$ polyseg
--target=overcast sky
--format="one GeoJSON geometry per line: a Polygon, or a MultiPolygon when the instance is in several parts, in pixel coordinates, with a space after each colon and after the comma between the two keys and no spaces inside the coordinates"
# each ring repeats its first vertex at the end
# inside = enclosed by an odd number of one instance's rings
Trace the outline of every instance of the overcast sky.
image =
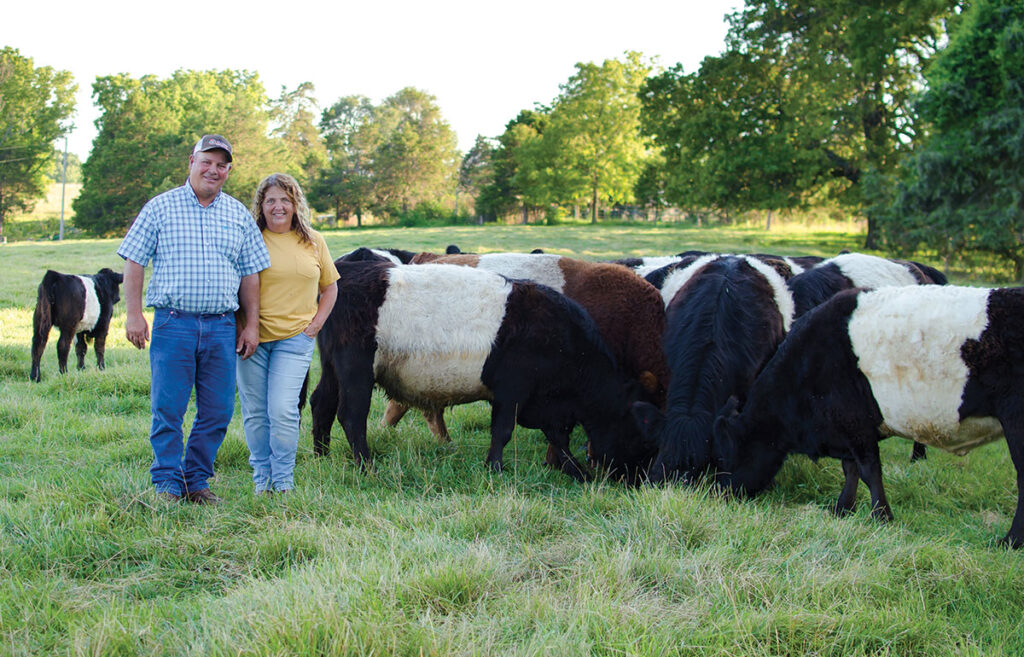
{"type": "Polygon", "coordinates": [[[176,69],[257,71],[270,98],[305,81],[313,82],[322,109],[345,95],[362,94],[377,102],[409,85],[433,94],[443,114],[458,136],[460,150],[469,150],[477,134],[497,137],[520,110],[551,102],[574,71],[574,64],[620,58],[628,50],[639,51],[666,67],[682,62],[685,72],[695,72],[704,56],[721,54],[727,29],[724,15],[742,6],[741,0],[649,0],[615,1],[515,0],[507,3],[484,0],[364,0],[358,3],[302,0],[284,1],[148,3],[124,0],[19,2],[6,3],[0,28],[0,46],[12,46],[39,65],[70,71],[78,84],[76,128],[69,138],[69,150],[86,159],[96,132],[91,90],[95,77],[120,73],[169,77],[176,69]]]}

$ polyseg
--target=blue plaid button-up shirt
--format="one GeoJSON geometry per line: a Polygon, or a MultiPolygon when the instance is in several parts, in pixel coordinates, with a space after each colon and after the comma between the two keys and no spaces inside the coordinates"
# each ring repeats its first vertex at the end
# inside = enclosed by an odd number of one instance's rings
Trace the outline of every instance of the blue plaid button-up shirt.
{"type": "Polygon", "coordinates": [[[241,278],[270,267],[270,259],[259,229],[246,207],[236,199],[222,192],[206,207],[201,206],[190,184],[186,182],[183,186],[164,192],[147,202],[124,238],[117,252],[122,258],[131,260],[145,267],[152,258],[153,270],[148,285],[145,300],[147,306],[197,313],[215,313],[232,312],[238,308],[238,291],[241,278]]]}

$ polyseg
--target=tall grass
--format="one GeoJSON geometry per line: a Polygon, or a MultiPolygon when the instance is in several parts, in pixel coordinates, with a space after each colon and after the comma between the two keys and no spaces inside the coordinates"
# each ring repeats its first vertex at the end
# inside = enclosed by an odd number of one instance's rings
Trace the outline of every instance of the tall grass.
{"type": "MultiPolygon", "coordinates": [[[[294,495],[255,499],[237,410],[218,458],[214,489],[228,501],[218,508],[159,504],[148,488],[148,357],[125,342],[122,305],[115,311],[104,372],[96,371],[90,351],[86,369],[58,376],[52,337],[40,385],[28,382],[31,318],[36,286],[46,268],[85,273],[120,264],[113,239],[0,246],[0,654],[11,655],[1018,655],[1024,653],[1024,556],[995,547],[1016,508],[1016,480],[1004,443],[989,445],[960,458],[932,451],[926,462],[909,464],[909,442],[883,442],[886,484],[897,520],[883,525],[869,518],[866,491],[856,514],[839,520],[826,511],[841,487],[841,468],[836,461],[790,458],[773,489],[755,500],[737,501],[704,486],[628,490],[604,480],[580,486],[542,465],[545,447],[541,434],[519,428],[506,451],[506,472],[495,476],[484,466],[490,409],[482,402],[449,410],[452,444],[439,445],[412,413],[394,430],[379,427],[384,400],[375,395],[368,431],[375,468],[359,473],[339,427],[327,458],[313,458],[305,411],[294,495]]],[[[358,245],[440,250],[454,242],[466,251],[543,249],[590,258],[667,254],[690,248],[825,254],[857,246],[859,235],[793,235],[773,242],[757,229],[722,230],[528,227],[331,231],[326,238],[335,256],[358,245]]]]}

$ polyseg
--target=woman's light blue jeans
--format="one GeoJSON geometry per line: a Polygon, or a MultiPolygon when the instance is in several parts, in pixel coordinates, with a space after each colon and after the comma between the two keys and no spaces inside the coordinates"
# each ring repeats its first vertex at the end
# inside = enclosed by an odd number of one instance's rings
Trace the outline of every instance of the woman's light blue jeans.
{"type": "Polygon", "coordinates": [[[250,453],[249,462],[253,470],[253,480],[257,492],[275,489],[280,491],[293,489],[294,483],[294,471],[299,434],[299,394],[312,357],[315,341],[301,332],[292,338],[261,343],[251,357],[245,360],[237,359],[237,382],[241,406],[244,432],[250,453]]]}

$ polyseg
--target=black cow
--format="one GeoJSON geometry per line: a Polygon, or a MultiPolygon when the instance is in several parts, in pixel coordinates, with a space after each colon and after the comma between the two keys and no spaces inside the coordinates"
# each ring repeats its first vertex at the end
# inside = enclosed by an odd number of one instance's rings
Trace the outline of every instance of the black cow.
{"type": "Polygon", "coordinates": [[[792,330],[753,385],[741,413],[716,420],[712,450],[719,483],[750,495],[767,487],[789,453],[841,458],[846,480],[834,509],[841,514],[853,510],[859,476],[870,488],[874,516],[885,519],[893,517],[883,489],[878,440],[896,434],[959,454],[1004,435],[1017,472],[1018,506],[1005,542],[1016,549],[1024,545],[1024,402],[1019,394],[1024,385],[1024,288],[994,290],[951,286],[911,286],[842,291],[795,322],[792,330]]]}
{"type": "Polygon", "coordinates": [[[772,266],[755,257],[706,255],[698,258],[688,267],[676,270],[665,279],[662,291],[668,299],[663,345],[671,374],[664,415],[654,405],[638,402],[634,407],[634,413],[647,439],[658,445],[658,455],[650,470],[649,479],[654,484],[669,476],[690,479],[710,466],[709,446],[715,417],[731,395],[743,399],[758,373],[781,342],[792,320],[793,304],[784,280],[772,266]]]}
{"type": "Polygon", "coordinates": [[[335,413],[340,421],[359,465],[365,465],[370,456],[366,440],[366,423],[373,384],[379,384],[392,399],[429,412],[440,413],[446,406],[486,399],[492,403],[491,444],[486,460],[496,472],[502,469],[504,448],[516,424],[541,430],[557,451],[562,471],[581,481],[589,475],[569,452],[569,431],[579,422],[590,440],[592,455],[615,476],[632,481],[653,456],[653,445],[644,444],[629,415],[631,391],[593,322],[579,305],[544,285],[512,280],[486,270],[445,264],[395,265],[384,262],[335,262],[340,274],[338,301],[318,338],[322,377],[311,398],[314,449],[318,455],[327,452],[335,413]]]}
{"type": "Polygon", "coordinates": [[[93,339],[98,369],[104,369],[105,342],[114,305],[120,300],[119,288],[124,276],[108,268],[104,268],[94,275],[70,275],[48,270],[38,288],[37,301],[33,319],[32,359],[30,379],[37,382],[41,381],[40,362],[52,327],[57,327],[60,332],[57,347],[59,370],[62,374],[67,372],[67,361],[72,338],[76,337],[76,352],[79,369],[83,369],[88,339],[93,339]]]}

